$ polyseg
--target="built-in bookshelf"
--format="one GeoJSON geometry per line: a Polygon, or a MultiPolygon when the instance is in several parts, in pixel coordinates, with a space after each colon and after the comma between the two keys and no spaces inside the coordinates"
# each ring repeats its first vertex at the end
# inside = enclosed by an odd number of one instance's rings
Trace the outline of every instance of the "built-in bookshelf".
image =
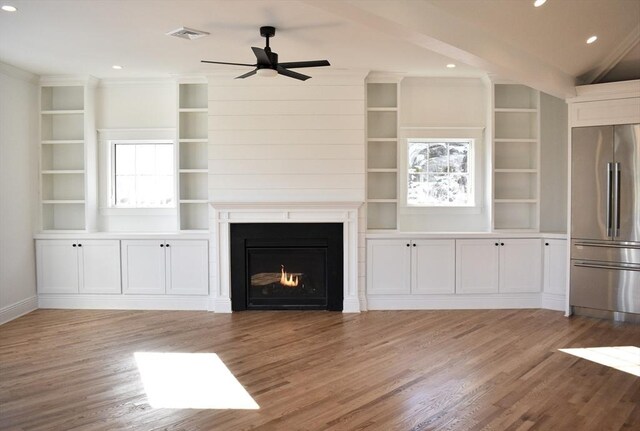
{"type": "Polygon", "coordinates": [[[366,190],[367,212],[367,230],[397,230],[398,194],[398,102],[399,84],[397,80],[387,81],[370,80],[367,84],[367,138],[366,155],[367,165],[366,190]]]}
{"type": "Polygon", "coordinates": [[[64,81],[42,79],[40,90],[40,179],[41,231],[82,231],[91,230],[94,226],[93,210],[87,207],[96,199],[95,182],[86,175],[88,169],[95,169],[95,131],[93,113],[93,84],[90,80],[64,81]]]}
{"type": "Polygon", "coordinates": [[[493,230],[539,230],[540,196],[539,162],[540,158],[540,135],[539,131],[540,117],[540,96],[538,91],[523,85],[506,83],[493,83],[493,230]]]}
{"type": "Polygon", "coordinates": [[[208,229],[208,148],[208,85],[204,82],[182,82],[178,84],[178,182],[179,202],[178,219],[179,229],[185,231],[195,230],[200,231],[208,229]]]}

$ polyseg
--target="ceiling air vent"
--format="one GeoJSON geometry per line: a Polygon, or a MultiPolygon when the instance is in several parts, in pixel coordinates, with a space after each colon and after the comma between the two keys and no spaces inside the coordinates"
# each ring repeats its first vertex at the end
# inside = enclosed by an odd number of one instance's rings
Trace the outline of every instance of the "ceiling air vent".
{"type": "Polygon", "coordinates": [[[171,31],[165,34],[167,35],[190,40],[194,40],[209,35],[210,33],[203,31],[190,28],[186,27],[182,27],[175,30],[171,31]]]}

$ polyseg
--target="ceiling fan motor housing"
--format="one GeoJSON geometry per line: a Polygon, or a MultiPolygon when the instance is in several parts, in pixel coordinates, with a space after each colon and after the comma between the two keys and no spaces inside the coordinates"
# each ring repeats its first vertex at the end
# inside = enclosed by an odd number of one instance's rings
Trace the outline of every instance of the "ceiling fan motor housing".
{"type": "Polygon", "coordinates": [[[269,26],[262,26],[264,27],[260,27],[260,35],[267,38],[274,37],[275,35],[275,27],[269,26]]]}

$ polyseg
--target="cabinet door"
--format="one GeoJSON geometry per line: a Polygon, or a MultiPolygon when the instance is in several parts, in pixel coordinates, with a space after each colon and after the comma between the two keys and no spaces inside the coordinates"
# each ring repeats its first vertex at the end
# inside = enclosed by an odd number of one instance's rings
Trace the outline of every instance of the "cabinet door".
{"type": "Polygon", "coordinates": [[[566,295],[567,244],[565,240],[551,239],[545,240],[544,255],[544,292],[559,295],[566,295]]]}
{"type": "Polygon", "coordinates": [[[453,294],[455,290],[455,240],[414,240],[412,244],[411,268],[412,272],[411,292],[418,294],[453,294]]]}
{"type": "Polygon", "coordinates": [[[498,280],[499,274],[499,240],[456,240],[456,293],[497,293],[499,289],[499,284],[498,280]]]}
{"type": "Polygon", "coordinates": [[[165,294],[165,242],[160,240],[122,240],[121,245],[122,267],[122,281],[123,293],[128,294],[165,294]]]}
{"type": "Polygon", "coordinates": [[[36,240],[37,260],[37,271],[38,293],[78,293],[79,285],[78,258],[77,247],[73,246],[78,242],[70,240],[36,240]]]}
{"type": "Polygon", "coordinates": [[[208,292],[208,242],[205,240],[178,240],[167,242],[165,247],[166,259],[166,269],[167,293],[173,294],[194,295],[206,295],[208,292]]]}
{"type": "Polygon", "coordinates": [[[83,293],[95,293],[104,294],[121,292],[120,253],[120,245],[118,240],[82,240],[78,242],[80,287],[79,290],[83,293]]]}
{"type": "Polygon", "coordinates": [[[410,294],[410,257],[411,253],[410,240],[369,240],[367,243],[367,293],[372,294],[410,294]]]}
{"type": "Polygon", "coordinates": [[[505,239],[500,241],[501,245],[500,250],[500,292],[540,292],[541,286],[541,263],[542,259],[541,240],[537,239],[505,239]]]}

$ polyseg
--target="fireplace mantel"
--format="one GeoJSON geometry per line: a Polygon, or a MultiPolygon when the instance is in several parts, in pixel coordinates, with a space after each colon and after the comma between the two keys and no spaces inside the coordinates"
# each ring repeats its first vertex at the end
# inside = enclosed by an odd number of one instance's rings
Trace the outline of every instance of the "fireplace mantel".
{"type": "Polygon", "coordinates": [[[361,308],[358,289],[358,210],[363,203],[358,202],[217,202],[211,202],[212,209],[210,226],[211,236],[211,284],[211,309],[216,312],[231,313],[230,241],[229,228],[231,223],[343,223],[343,258],[344,262],[343,273],[343,312],[359,312],[361,308]]]}

